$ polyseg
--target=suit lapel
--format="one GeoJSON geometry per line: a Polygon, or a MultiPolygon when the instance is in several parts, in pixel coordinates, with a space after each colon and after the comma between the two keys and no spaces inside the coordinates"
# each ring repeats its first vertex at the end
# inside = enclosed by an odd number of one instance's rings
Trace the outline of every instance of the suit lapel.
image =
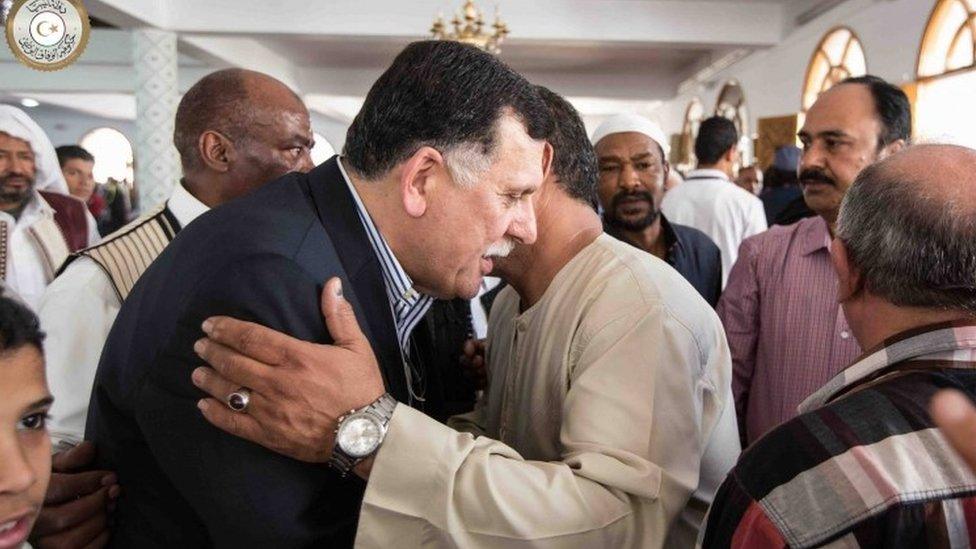
{"type": "Polygon", "coordinates": [[[360,314],[356,316],[370,340],[388,390],[398,401],[407,402],[409,397],[404,376],[404,367],[391,309],[379,263],[356,211],[356,206],[339,169],[337,155],[308,174],[309,188],[319,219],[329,236],[345,271],[349,279],[344,282],[344,287],[351,287],[353,295],[347,296],[360,314]]]}

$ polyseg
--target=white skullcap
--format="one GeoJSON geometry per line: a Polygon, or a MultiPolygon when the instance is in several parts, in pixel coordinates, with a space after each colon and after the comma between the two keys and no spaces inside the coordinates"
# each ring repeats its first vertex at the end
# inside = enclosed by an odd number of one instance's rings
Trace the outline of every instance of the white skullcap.
{"type": "Polygon", "coordinates": [[[646,135],[660,145],[666,158],[670,151],[670,145],[667,136],[658,124],[642,116],[628,113],[624,113],[611,116],[598,126],[591,139],[594,146],[602,139],[611,134],[630,132],[636,132],[646,135]]]}
{"type": "Polygon", "coordinates": [[[0,104],[0,132],[8,134],[12,137],[26,141],[30,144],[35,158],[35,189],[69,195],[68,188],[63,176],[54,148],[44,130],[23,111],[13,106],[0,104]]]}

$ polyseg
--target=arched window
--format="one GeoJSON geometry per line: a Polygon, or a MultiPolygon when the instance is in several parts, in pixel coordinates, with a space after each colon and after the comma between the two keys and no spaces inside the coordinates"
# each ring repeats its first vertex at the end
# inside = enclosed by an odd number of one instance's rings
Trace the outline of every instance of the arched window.
{"type": "Polygon", "coordinates": [[[721,90],[716,103],[715,114],[729,119],[733,121],[740,136],[749,136],[748,113],[744,93],[741,87],[737,81],[733,79],[728,81],[721,90]]]}
{"type": "Polygon", "coordinates": [[[915,108],[916,132],[921,139],[934,139],[953,142],[976,147],[976,126],[965,122],[976,118],[976,103],[972,99],[976,93],[976,16],[976,0],[938,0],[935,5],[923,35],[917,66],[918,85],[915,108]]]}
{"type": "Polygon", "coordinates": [[[132,184],[134,179],[133,170],[133,151],[130,143],[126,136],[116,129],[108,127],[100,127],[90,131],[81,138],[79,145],[91,153],[95,158],[93,173],[94,179],[99,183],[106,183],[109,178],[132,184]]]}
{"type": "Polygon", "coordinates": [[[747,165],[752,163],[753,157],[753,141],[750,133],[748,112],[743,90],[737,81],[732,79],[723,86],[716,103],[715,114],[733,121],[739,136],[738,159],[739,165],[747,165]]]}
{"type": "Polygon", "coordinates": [[[687,170],[693,168],[695,163],[694,150],[694,143],[697,136],[699,126],[704,117],[704,106],[696,96],[689,103],[686,109],[681,134],[678,150],[672,152],[673,162],[679,170],[687,170]]]}
{"type": "Polygon", "coordinates": [[[336,154],[336,152],[332,144],[323,136],[317,132],[313,132],[314,145],[310,153],[313,163],[317,166],[326,161],[336,154]]]}
{"type": "Polygon", "coordinates": [[[976,49],[976,0],[940,0],[935,6],[923,35],[917,70],[919,78],[928,78],[940,76],[950,72],[973,67],[976,60],[974,53],[976,49]]]}
{"type": "Polygon", "coordinates": [[[807,69],[802,100],[802,110],[806,111],[811,107],[820,94],[839,82],[849,77],[862,76],[866,74],[866,61],[862,43],[850,28],[840,27],[830,31],[823,37],[812,56],[807,69]]]}

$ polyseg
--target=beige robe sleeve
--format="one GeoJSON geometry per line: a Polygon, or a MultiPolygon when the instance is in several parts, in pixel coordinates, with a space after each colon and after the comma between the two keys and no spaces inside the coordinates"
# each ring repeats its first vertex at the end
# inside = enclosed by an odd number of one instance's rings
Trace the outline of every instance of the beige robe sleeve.
{"type": "Polygon", "coordinates": [[[486,426],[485,408],[482,398],[476,402],[475,409],[470,412],[453,416],[448,419],[447,424],[450,428],[462,433],[468,433],[475,436],[483,436],[487,435],[486,426]]]}
{"type": "Polygon", "coordinates": [[[514,449],[495,440],[459,433],[403,405],[398,406],[389,426],[388,435],[375,461],[363,501],[356,547],[540,547],[658,547],[664,543],[670,524],[684,507],[698,482],[699,458],[707,433],[702,433],[703,414],[716,414],[712,406],[702,406],[702,393],[710,383],[701,359],[709,353],[699,347],[695,337],[658,304],[634,307],[614,318],[587,318],[593,329],[581,329],[570,351],[573,357],[560,434],[563,451],[561,462],[524,461],[514,449]]]}

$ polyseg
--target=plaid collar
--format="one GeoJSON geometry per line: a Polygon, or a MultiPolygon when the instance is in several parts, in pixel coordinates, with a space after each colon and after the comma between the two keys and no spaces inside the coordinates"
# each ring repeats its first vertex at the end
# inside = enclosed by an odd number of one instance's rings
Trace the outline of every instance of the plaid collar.
{"type": "Polygon", "coordinates": [[[884,373],[891,366],[908,361],[935,360],[957,362],[960,368],[976,368],[976,320],[959,320],[915,328],[892,336],[873,349],[866,352],[850,366],[831,379],[821,388],[801,403],[798,408],[799,413],[805,413],[821,407],[829,402],[839,393],[854,386],[875,378],[884,373]]]}

